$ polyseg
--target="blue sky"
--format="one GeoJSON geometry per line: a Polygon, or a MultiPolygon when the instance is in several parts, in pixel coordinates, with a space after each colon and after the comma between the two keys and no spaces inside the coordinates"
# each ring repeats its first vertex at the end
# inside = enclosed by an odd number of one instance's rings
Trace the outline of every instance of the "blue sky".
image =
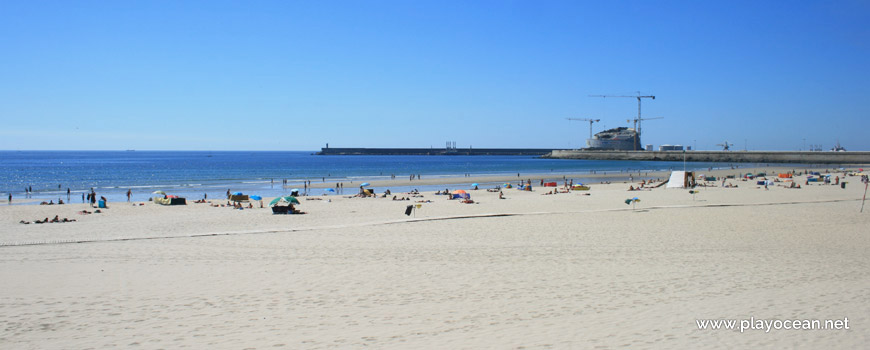
{"type": "Polygon", "coordinates": [[[829,149],[838,139],[849,150],[869,150],[870,82],[870,3],[863,1],[810,2],[534,1],[157,1],[83,2],[4,1],[0,3],[0,149],[189,150],[317,150],[329,141],[331,147],[441,147],[450,139],[462,147],[581,147],[588,134],[588,123],[570,122],[564,118],[601,118],[593,130],[621,126],[636,115],[636,100],[592,98],[590,94],[652,94],[657,100],[643,102],[644,116],[665,118],[644,123],[643,143],[693,145],[707,150],[728,139],[736,148],[794,150],[818,143],[829,149]]]}

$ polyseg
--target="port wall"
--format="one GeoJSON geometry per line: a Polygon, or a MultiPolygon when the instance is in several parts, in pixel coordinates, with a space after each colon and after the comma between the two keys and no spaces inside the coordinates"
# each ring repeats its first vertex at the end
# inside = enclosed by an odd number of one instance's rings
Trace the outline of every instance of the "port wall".
{"type": "Polygon", "coordinates": [[[511,148],[467,148],[463,149],[459,148],[455,149],[435,148],[322,148],[318,155],[523,155],[542,156],[550,153],[553,149],[533,149],[511,148]]]}
{"type": "Polygon", "coordinates": [[[685,160],[693,162],[778,163],[825,164],[870,164],[870,152],[810,152],[788,151],[660,151],[595,151],[573,150],[554,150],[544,158],[569,159],[605,160],[669,161],[683,161],[685,155],[685,160]]]}

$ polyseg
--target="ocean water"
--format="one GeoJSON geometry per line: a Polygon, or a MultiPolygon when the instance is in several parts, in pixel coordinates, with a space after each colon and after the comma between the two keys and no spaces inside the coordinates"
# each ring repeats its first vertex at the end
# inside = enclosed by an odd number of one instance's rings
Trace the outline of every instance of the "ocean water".
{"type": "MultiPolygon", "coordinates": [[[[531,156],[315,156],[313,152],[221,151],[0,151],[0,194],[12,193],[15,198],[25,198],[25,188],[32,187],[34,199],[67,199],[66,190],[70,188],[72,202],[81,202],[81,195],[92,188],[101,196],[105,196],[111,201],[126,200],[126,190],[133,190],[133,200],[142,201],[147,199],[153,191],[159,190],[193,199],[203,198],[206,193],[209,198],[224,198],[227,189],[266,197],[286,194],[290,188],[302,188],[303,181],[309,180],[313,183],[344,183],[346,187],[372,180],[389,179],[392,173],[399,179],[406,179],[411,174],[420,174],[424,179],[435,177],[463,177],[467,173],[472,175],[525,174],[552,173],[556,179],[567,173],[590,173],[588,177],[575,179],[575,182],[594,181],[593,172],[610,172],[646,171],[684,168],[682,162],[636,161],[598,161],[542,159],[531,156]],[[287,187],[283,186],[285,178],[289,182],[287,187]]],[[[730,164],[712,163],[688,163],[689,169],[700,169],[730,167],[730,164]]],[[[434,190],[445,186],[419,186],[420,190],[434,190]]],[[[394,192],[407,190],[411,188],[392,188],[394,192]]],[[[312,190],[316,194],[322,194],[323,190],[312,190]]]]}

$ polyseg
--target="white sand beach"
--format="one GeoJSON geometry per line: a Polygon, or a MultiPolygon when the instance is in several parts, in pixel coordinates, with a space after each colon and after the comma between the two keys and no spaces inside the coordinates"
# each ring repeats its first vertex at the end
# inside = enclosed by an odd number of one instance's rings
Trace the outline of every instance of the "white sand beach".
{"type": "MultiPolygon", "coordinates": [[[[269,208],[235,209],[190,202],[184,206],[112,203],[99,214],[77,214],[95,209],[83,204],[0,206],[0,348],[18,349],[193,348],[252,348],[325,349],[348,348],[544,349],[687,348],[714,349],[747,348],[856,349],[870,342],[870,234],[870,207],[859,213],[864,186],[857,177],[844,177],[845,187],[804,182],[804,176],[794,178],[802,189],[788,189],[782,181],[766,189],[752,181],[726,180],[737,188],[724,188],[717,180],[693,195],[686,189],[625,190],[636,183],[591,184],[591,190],[548,195],[532,176],[534,192],[504,189],[504,200],[497,193],[465,188],[476,203],[466,205],[426,191],[406,202],[386,198],[300,197],[303,215],[273,215],[269,208]],[[751,319],[848,319],[849,330],[701,330],[696,319],[751,319]],[[56,215],[77,220],[69,223],[20,224],[56,215]],[[427,200],[412,216],[403,215],[406,207],[427,200]],[[625,199],[639,197],[634,209],[625,199]]],[[[455,189],[449,182],[519,182],[515,177],[421,180],[455,189]]],[[[714,177],[748,171],[742,169],[709,171],[714,177]]],[[[396,181],[372,184],[379,189],[408,184],[396,181]]],[[[776,173],[785,169],[755,169],[776,173]]]]}

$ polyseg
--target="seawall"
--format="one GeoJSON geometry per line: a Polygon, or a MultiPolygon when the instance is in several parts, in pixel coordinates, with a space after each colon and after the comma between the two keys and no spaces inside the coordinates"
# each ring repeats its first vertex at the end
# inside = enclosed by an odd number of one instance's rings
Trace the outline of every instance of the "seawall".
{"type": "Polygon", "coordinates": [[[685,160],[693,162],[776,163],[825,164],[870,164],[870,152],[810,152],[788,151],[658,151],[597,151],[575,150],[554,150],[549,154],[545,155],[544,158],[567,159],[611,160],[664,161],[681,161],[685,160]]]}
{"type": "Polygon", "coordinates": [[[550,153],[553,149],[533,149],[511,148],[453,148],[449,149],[443,148],[323,148],[315,154],[320,155],[523,155],[542,156],[550,153]]]}

